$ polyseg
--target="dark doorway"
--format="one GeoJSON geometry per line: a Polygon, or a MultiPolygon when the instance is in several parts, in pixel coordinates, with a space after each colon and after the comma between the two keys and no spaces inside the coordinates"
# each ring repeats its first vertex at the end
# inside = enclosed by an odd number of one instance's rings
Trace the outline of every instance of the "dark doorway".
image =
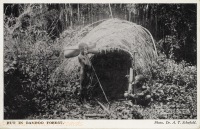
{"type": "MultiPolygon", "coordinates": [[[[127,90],[128,86],[128,78],[125,76],[129,74],[129,70],[131,66],[132,59],[129,53],[122,50],[115,50],[108,52],[104,52],[100,54],[94,55],[94,56],[91,60],[92,63],[103,88],[109,100],[114,100],[123,98],[123,95],[126,90],[127,90]]],[[[95,85],[92,91],[93,97],[104,98],[103,93],[99,86],[99,84],[97,81],[96,77],[94,75],[93,83],[91,84],[95,85]]]]}

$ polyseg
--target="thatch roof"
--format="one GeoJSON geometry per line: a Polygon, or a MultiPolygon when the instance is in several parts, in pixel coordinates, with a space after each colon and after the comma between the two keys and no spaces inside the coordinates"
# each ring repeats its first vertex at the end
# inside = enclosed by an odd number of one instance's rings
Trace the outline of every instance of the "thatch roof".
{"type": "MultiPolygon", "coordinates": [[[[104,52],[110,52],[115,50],[119,50],[124,52],[129,53],[130,56],[133,56],[134,52],[137,52],[135,57],[135,61],[137,72],[147,73],[151,73],[151,69],[152,63],[156,62],[157,55],[157,51],[154,42],[154,40],[151,35],[149,31],[143,27],[134,23],[128,21],[116,19],[110,19],[101,23],[95,27],[85,35],[82,37],[83,33],[87,30],[88,26],[80,31],[78,35],[75,36],[71,43],[67,43],[66,47],[72,47],[70,46],[76,47],[81,43],[85,43],[89,45],[90,46],[95,46],[95,49],[98,49],[101,54],[102,50],[104,52]]],[[[67,59],[62,65],[63,68],[64,66],[64,71],[65,75],[71,75],[71,72],[78,67],[79,67],[79,62],[78,64],[77,56],[75,56],[75,57],[67,59]]],[[[89,57],[93,57],[94,54],[89,54],[89,57]]]]}

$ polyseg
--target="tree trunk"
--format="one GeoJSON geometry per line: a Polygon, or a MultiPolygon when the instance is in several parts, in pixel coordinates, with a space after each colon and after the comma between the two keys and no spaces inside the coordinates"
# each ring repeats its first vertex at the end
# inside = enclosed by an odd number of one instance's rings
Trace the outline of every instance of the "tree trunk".
{"type": "Polygon", "coordinates": [[[131,21],[131,11],[129,11],[129,21],[131,21]]]}

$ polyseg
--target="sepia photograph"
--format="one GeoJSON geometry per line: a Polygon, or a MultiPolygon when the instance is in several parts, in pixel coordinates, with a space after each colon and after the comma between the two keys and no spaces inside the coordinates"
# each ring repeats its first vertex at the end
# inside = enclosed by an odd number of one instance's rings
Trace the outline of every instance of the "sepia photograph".
{"type": "MultiPolygon", "coordinates": [[[[3,94],[3,120],[10,120],[112,120],[197,120],[197,3],[86,3],[3,3],[3,94]]],[[[196,121],[184,121],[180,124],[196,124],[196,121]]],[[[154,124],[162,124],[158,121],[155,121],[154,124]]]]}

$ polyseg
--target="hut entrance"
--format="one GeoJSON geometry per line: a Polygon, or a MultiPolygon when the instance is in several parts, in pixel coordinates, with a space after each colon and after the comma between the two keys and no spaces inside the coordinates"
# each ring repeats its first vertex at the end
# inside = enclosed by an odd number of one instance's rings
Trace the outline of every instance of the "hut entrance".
{"type": "MultiPolygon", "coordinates": [[[[113,51],[94,55],[91,61],[104,90],[109,100],[114,100],[122,98],[124,93],[127,89],[128,85],[128,78],[125,76],[129,74],[129,70],[131,66],[132,59],[130,54],[129,53],[122,50],[115,50],[113,51]]],[[[99,86],[99,84],[97,81],[96,77],[94,77],[93,82],[92,84],[95,85],[93,90],[92,91],[93,97],[104,98],[103,94],[99,86]]]]}

